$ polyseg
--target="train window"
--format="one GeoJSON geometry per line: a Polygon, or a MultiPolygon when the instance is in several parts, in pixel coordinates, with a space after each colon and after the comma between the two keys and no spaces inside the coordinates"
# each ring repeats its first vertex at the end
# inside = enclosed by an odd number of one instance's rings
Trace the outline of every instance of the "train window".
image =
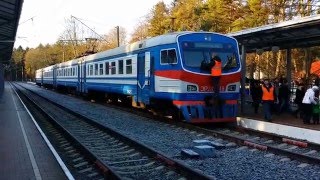
{"type": "Polygon", "coordinates": [[[118,63],[118,74],[123,74],[123,60],[119,60],[118,63]]]}
{"type": "Polygon", "coordinates": [[[132,59],[127,59],[126,62],[126,74],[132,74],[132,59]]]}
{"type": "Polygon", "coordinates": [[[111,74],[116,74],[116,62],[111,62],[111,68],[110,66],[111,70],[111,74]]]}
{"type": "Polygon", "coordinates": [[[106,75],[109,75],[109,70],[110,66],[109,68],[109,62],[106,62],[105,65],[105,71],[106,75]]]}
{"type": "Polygon", "coordinates": [[[89,76],[92,76],[93,74],[93,65],[90,65],[89,68],[89,76]]]}
{"type": "Polygon", "coordinates": [[[162,50],[161,53],[161,64],[170,64],[168,63],[172,64],[177,63],[177,58],[175,49],[172,49],[168,50],[162,50]]]}
{"type": "Polygon", "coordinates": [[[100,63],[99,66],[99,75],[103,75],[103,63],[100,63]]]}
{"type": "Polygon", "coordinates": [[[94,75],[98,75],[98,64],[94,64],[94,75]]]}

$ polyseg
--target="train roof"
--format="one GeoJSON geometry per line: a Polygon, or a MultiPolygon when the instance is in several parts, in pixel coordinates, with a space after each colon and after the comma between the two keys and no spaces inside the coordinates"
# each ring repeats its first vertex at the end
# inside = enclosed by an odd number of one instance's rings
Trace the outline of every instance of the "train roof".
{"type": "Polygon", "coordinates": [[[175,43],[177,38],[177,36],[185,34],[195,33],[197,32],[188,31],[184,31],[182,32],[174,32],[154,37],[135,42],[130,44],[111,49],[105,51],[90,55],[85,58],[86,61],[90,61],[94,59],[97,59],[108,56],[113,56],[119,54],[130,52],[137,50],[156,46],[161,45],[175,43]]]}
{"type": "MultiPolygon", "coordinates": [[[[113,49],[109,49],[105,51],[100,52],[86,56],[64,62],[57,64],[56,63],[56,67],[61,67],[70,66],[76,64],[82,60],[85,61],[91,61],[95,59],[100,59],[100,58],[113,56],[134,51],[141,49],[148,48],[160,45],[176,43],[177,37],[181,35],[189,34],[194,33],[212,33],[225,36],[225,35],[217,33],[211,32],[201,31],[203,32],[186,31],[182,31],[180,32],[173,32],[146,39],[126,45],[121,46],[113,49]]],[[[229,37],[233,39],[235,38],[231,37],[229,37]]]]}
{"type": "Polygon", "coordinates": [[[70,66],[76,64],[78,64],[79,61],[85,57],[81,57],[79,58],[73,59],[68,61],[57,64],[56,63],[56,67],[61,68],[61,67],[70,66]]]}
{"type": "Polygon", "coordinates": [[[43,68],[42,67],[43,71],[49,71],[53,69],[55,65],[50,65],[52,66],[48,66],[43,68]]]}

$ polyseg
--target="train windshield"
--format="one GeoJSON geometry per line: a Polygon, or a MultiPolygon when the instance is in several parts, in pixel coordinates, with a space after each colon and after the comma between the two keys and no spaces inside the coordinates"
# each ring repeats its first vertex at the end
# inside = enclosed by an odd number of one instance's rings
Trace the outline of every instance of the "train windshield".
{"type": "Polygon", "coordinates": [[[182,53],[183,57],[182,57],[184,64],[185,68],[195,71],[199,70],[203,62],[210,64],[211,59],[212,55],[216,55],[220,57],[222,61],[223,72],[228,72],[232,71],[237,70],[239,66],[239,62],[237,53],[236,48],[238,48],[233,46],[235,45],[224,43],[208,42],[202,43],[204,42],[183,42],[182,45],[182,53]]]}

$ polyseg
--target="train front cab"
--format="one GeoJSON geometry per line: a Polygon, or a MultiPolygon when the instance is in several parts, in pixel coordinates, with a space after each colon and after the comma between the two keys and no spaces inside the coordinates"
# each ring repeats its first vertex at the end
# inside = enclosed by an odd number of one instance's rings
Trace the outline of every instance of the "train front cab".
{"type": "Polygon", "coordinates": [[[239,51],[237,41],[233,38],[214,33],[197,33],[193,34],[180,36],[178,38],[179,49],[181,57],[182,72],[179,78],[182,82],[187,84],[187,91],[185,96],[178,99],[172,103],[181,110],[181,112],[185,121],[192,123],[230,122],[236,122],[237,111],[238,105],[237,101],[239,96],[240,83],[240,71],[241,67],[239,55],[239,51]],[[217,98],[213,98],[213,86],[212,82],[210,60],[213,55],[219,56],[222,60],[222,73],[220,81],[220,92],[217,98]],[[203,66],[204,63],[207,66],[203,66]]]}

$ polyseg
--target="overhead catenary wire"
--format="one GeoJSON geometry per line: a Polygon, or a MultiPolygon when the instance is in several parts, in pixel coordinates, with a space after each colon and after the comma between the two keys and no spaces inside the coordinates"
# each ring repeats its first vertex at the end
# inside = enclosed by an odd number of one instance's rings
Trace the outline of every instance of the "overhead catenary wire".
{"type": "Polygon", "coordinates": [[[72,15],[71,14],[71,18],[75,19],[76,20],[86,27],[94,33],[103,40],[107,42],[108,42],[106,39],[95,31],[84,23],[78,18],[72,15]]]}

